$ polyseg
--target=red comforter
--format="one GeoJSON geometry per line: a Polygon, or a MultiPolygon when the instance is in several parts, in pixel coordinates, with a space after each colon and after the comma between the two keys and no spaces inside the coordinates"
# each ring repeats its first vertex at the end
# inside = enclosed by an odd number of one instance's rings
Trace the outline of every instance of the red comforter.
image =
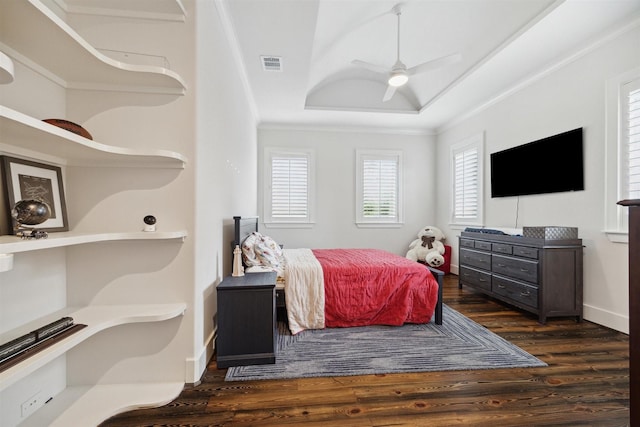
{"type": "Polygon", "coordinates": [[[428,323],[431,319],[437,302],[438,292],[438,282],[425,266],[402,257],[385,251],[372,249],[313,249],[313,253],[322,266],[325,292],[325,327],[339,327],[360,326],[376,324],[397,326],[406,323],[428,323]]]}

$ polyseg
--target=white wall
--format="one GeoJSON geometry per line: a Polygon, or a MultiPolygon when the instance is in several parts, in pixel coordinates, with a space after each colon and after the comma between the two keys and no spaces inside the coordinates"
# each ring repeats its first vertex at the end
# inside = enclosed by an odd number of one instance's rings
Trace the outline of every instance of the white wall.
{"type": "Polygon", "coordinates": [[[213,348],[211,344],[214,332],[214,316],[217,311],[216,286],[224,276],[231,273],[231,243],[233,239],[233,216],[242,213],[255,214],[257,194],[257,152],[256,119],[244,84],[239,78],[239,68],[231,51],[229,37],[220,18],[222,5],[207,0],[197,1],[197,54],[196,151],[194,159],[196,168],[195,203],[195,216],[197,235],[193,236],[196,243],[194,264],[195,272],[195,304],[201,311],[195,326],[195,351],[201,371],[194,374],[198,379],[212,354],[213,348]]]}
{"type": "MultiPolygon", "coordinates": [[[[604,227],[605,84],[608,79],[640,65],[640,28],[629,32],[593,50],[582,57],[468,119],[449,127],[438,135],[437,163],[439,177],[450,177],[450,146],[480,131],[485,131],[485,169],[484,222],[487,227],[513,227],[551,225],[578,227],[584,246],[584,318],[621,331],[628,332],[628,285],[627,244],[610,243],[603,231],[604,227]],[[490,195],[490,176],[489,159],[490,153],[572,129],[584,127],[585,191],[492,199],[490,195]]],[[[449,200],[451,192],[450,179],[440,179],[437,188],[438,199],[449,200]]],[[[448,204],[440,204],[437,211],[438,224],[449,224],[448,204]]],[[[457,239],[449,239],[454,246],[453,264],[457,265],[457,239]]],[[[446,234],[452,236],[460,231],[446,226],[446,234]]],[[[544,173],[544,165],[540,165],[540,174],[544,173]]]]}
{"type": "Polygon", "coordinates": [[[260,217],[264,216],[262,203],[263,191],[263,147],[293,147],[314,149],[316,157],[316,222],[314,228],[267,228],[261,223],[261,231],[290,248],[349,248],[378,248],[402,255],[406,254],[409,243],[415,239],[418,231],[426,225],[435,225],[435,207],[437,203],[434,184],[437,179],[436,174],[434,137],[429,135],[415,135],[339,130],[302,130],[263,128],[258,131],[259,146],[258,179],[258,206],[260,217]],[[355,182],[356,152],[358,148],[402,151],[404,168],[404,225],[399,228],[358,228],[355,224],[355,182]]]}

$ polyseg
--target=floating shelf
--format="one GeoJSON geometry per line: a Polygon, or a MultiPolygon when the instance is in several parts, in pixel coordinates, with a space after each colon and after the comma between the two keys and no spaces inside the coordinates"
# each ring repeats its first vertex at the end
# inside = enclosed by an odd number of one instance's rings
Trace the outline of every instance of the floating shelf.
{"type": "Polygon", "coordinates": [[[2,138],[0,142],[0,151],[4,151],[18,155],[42,155],[59,159],[60,163],[71,166],[102,166],[183,168],[186,161],[185,157],[178,153],[166,150],[148,150],[132,149],[112,146],[96,142],[14,110],[0,105],[0,134],[2,138]]]}
{"type": "Polygon", "coordinates": [[[108,57],[93,47],[58,16],[38,0],[22,0],[0,2],[0,39],[6,48],[5,53],[13,52],[32,61],[57,77],[69,89],[128,91],[183,95],[186,89],[186,84],[178,74],[171,70],[156,66],[127,64],[108,57]],[[34,27],[38,29],[36,37],[33,32],[34,27]]]}
{"type": "Polygon", "coordinates": [[[7,84],[13,82],[14,78],[14,65],[12,60],[6,55],[0,51],[0,84],[7,84]]]}
{"type": "MultiPolygon", "coordinates": [[[[88,326],[71,335],[0,373],[0,391],[19,381],[100,331],[119,325],[144,322],[154,322],[163,321],[183,315],[186,309],[186,303],[169,304],[114,305],[92,306],[81,308],[68,308],[56,313],[55,317],[71,316],[76,324],[86,324],[88,326]]],[[[20,333],[25,328],[21,326],[20,333]]],[[[52,318],[51,314],[47,319],[52,318]]]]}
{"type": "Polygon", "coordinates": [[[182,230],[178,231],[156,232],[141,232],[97,233],[61,232],[55,233],[50,233],[47,239],[22,239],[13,235],[9,236],[0,236],[0,254],[17,253],[45,249],[70,246],[88,243],[108,241],[137,240],[161,240],[184,239],[187,235],[187,231],[182,230]]]}
{"type": "Polygon", "coordinates": [[[184,383],[150,383],[138,384],[111,384],[105,385],[69,387],[22,423],[21,427],[37,426],[64,427],[81,425],[86,426],[95,426],[115,415],[129,410],[161,406],[170,402],[178,396],[184,387],[184,383]]]}
{"type": "Polygon", "coordinates": [[[68,13],[79,14],[113,16],[119,16],[131,18],[184,22],[186,12],[181,0],[141,0],[129,1],[125,3],[119,0],[104,0],[89,2],[86,0],[53,0],[68,13]]]}

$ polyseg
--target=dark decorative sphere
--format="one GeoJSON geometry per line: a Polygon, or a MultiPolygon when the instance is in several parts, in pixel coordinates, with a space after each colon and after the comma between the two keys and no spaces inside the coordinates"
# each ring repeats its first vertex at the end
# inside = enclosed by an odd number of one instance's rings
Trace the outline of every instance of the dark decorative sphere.
{"type": "Polygon", "coordinates": [[[51,214],[51,210],[47,204],[41,201],[35,200],[21,200],[15,204],[11,212],[12,217],[20,224],[25,225],[37,225],[42,223],[49,219],[51,214]]]}
{"type": "Polygon", "coordinates": [[[148,215],[143,218],[144,223],[148,225],[152,225],[156,224],[156,220],[155,216],[151,215],[148,215]]]}

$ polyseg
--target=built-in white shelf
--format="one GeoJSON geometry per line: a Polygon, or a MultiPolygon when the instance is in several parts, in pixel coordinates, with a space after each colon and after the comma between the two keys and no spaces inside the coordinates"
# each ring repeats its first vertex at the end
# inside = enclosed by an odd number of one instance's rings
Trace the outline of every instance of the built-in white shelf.
{"type": "Polygon", "coordinates": [[[36,156],[44,160],[54,160],[63,165],[76,166],[108,166],[131,167],[183,168],[186,161],[185,157],[179,153],[167,150],[148,150],[124,148],[105,144],[89,139],[7,107],[0,105],[0,150],[14,155],[31,157],[36,156]]]}
{"type": "Polygon", "coordinates": [[[0,84],[8,84],[14,81],[14,65],[12,60],[7,55],[0,51],[0,84]]]}
{"type": "MultiPolygon", "coordinates": [[[[186,307],[186,303],[175,303],[171,304],[106,305],[92,306],[80,308],[68,308],[47,316],[40,324],[41,327],[53,318],[57,319],[66,316],[71,316],[76,324],[84,324],[88,326],[74,333],[0,373],[0,392],[19,381],[97,333],[108,328],[124,324],[147,322],[158,322],[174,318],[184,314],[186,307]]],[[[24,331],[26,326],[22,325],[19,332],[10,331],[2,336],[19,336],[24,331]]]]}
{"type": "MultiPolygon", "coordinates": [[[[171,69],[166,58],[143,52],[113,52],[106,49],[98,50],[66,23],[71,14],[85,14],[184,22],[186,13],[182,0],[0,0],[0,54],[0,83],[9,83],[11,79],[10,64],[28,68],[61,88],[76,91],[104,91],[109,102],[98,107],[110,108],[127,105],[161,105],[174,100],[186,92],[186,83],[180,75],[171,69]]],[[[122,142],[113,145],[85,138],[42,121],[44,119],[66,117],[32,117],[0,104],[0,154],[26,158],[67,167],[82,167],[183,169],[187,160],[179,153],[167,150],[124,148],[122,142]]],[[[71,350],[80,354],[88,350],[86,340],[104,330],[115,326],[143,322],[163,322],[183,315],[187,307],[186,303],[169,296],[166,304],[125,304],[131,300],[125,292],[119,299],[124,305],[95,305],[78,308],[69,307],[46,315],[0,334],[1,344],[62,317],[71,315],[75,323],[88,325],[65,337],[0,373],[0,392],[36,388],[33,380],[40,368],[57,364],[56,360],[71,350]]],[[[100,379],[97,384],[71,385],[23,421],[21,425],[74,426],[78,425],[95,426],[111,416],[127,410],[166,404],[179,395],[185,381],[174,381],[181,368],[166,363],[159,369],[171,371],[171,375],[159,374],[157,383],[109,384],[109,379],[100,379]]],[[[185,230],[146,232],[106,232],[95,225],[99,230],[50,233],[47,239],[23,240],[14,236],[0,236],[0,283],[3,279],[3,271],[10,271],[19,253],[107,241],[166,241],[180,243],[187,237],[185,230]]],[[[18,84],[23,92],[32,81],[17,69],[13,85],[18,84]]],[[[82,93],[78,98],[89,96],[97,105],[101,93],[82,93]]],[[[122,326],[117,331],[127,337],[129,328],[122,326]]],[[[38,96],[25,93],[33,103],[39,102],[38,96]]],[[[134,366],[145,367],[144,357],[134,366]]]]}
{"type": "Polygon", "coordinates": [[[184,230],[177,231],[166,231],[146,232],[140,231],[134,232],[102,233],[62,232],[49,233],[47,238],[41,239],[23,239],[12,235],[0,236],[0,254],[17,253],[45,249],[70,246],[88,243],[108,241],[137,240],[166,240],[185,239],[188,233],[184,230]]]}
{"type": "Polygon", "coordinates": [[[59,6],[68,13],[93,15],[112,16],[153,20],[184,22],[186,13],[185,8],[181,0],[139,0],[122,2],[122,0],[54,0],[59,6]]]}
{"type": "Polygon", "coordinates": [[[161,406],[170,402],[177,397],[183,389],[184,383],[139,383],[135,384],[116,384],[88,386],[69,387],[38,411],[23,422],[20,427],[39,427],[43,426],[54,427],[83,426],[95,426],[116,414],[130,410],[144,408],[161,406]]]}
{"type": "Polygon", "coordinates": [[[18,56],[31,61],[57,78],[66,88],[73,89],[147,92],[180,95],[185,93],[186,85],[182,78],[175,72],[164,67],[129,64],[110,58],[97,50],[84,39],[63,20],[38,0],[0,1],[0,39],[2,43],[1,49],[10,56],[18,56]]]}

